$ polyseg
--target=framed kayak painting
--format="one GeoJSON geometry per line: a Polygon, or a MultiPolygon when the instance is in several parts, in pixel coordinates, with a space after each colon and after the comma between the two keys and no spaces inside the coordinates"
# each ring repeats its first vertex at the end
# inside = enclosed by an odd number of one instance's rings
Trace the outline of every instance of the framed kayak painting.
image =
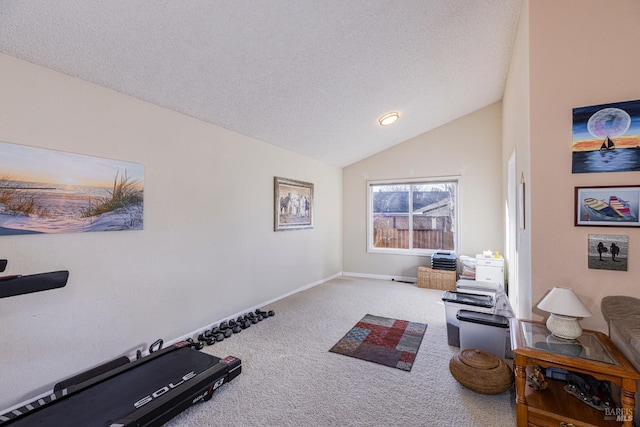
{"type": "Polygon", "coordinates": [[[608,186],[586,187],[575,187],[575,197],[574,201],[575,211],[575,226],[600,226],[623,227],[640,227],[639,215],[640,205],[640,185],[637,186],[608,186]]]}

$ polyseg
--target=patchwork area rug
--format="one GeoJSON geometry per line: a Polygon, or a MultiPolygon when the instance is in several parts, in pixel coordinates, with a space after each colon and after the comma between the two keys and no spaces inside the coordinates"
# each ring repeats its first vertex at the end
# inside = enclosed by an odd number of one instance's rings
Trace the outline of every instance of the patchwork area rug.
{"type": "Polygon", "coordinates": [[[367,314],[339,341],[328,351],[353,357],[408,371],[410,371],[428,325],[420,323],[394,319],[367,314]]]}

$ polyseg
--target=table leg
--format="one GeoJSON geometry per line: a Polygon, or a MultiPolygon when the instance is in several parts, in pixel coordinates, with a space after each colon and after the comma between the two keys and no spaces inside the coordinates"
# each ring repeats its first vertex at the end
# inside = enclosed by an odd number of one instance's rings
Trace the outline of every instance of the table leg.
{"type": "Polygon", "coordinates": [[[621,401],[623,421],[623,427],[633,427],[634,412],[635,404],[635,397],[637,386],[636,380],[624,379],[622,383],[621,397],[621,401]]]}
{"type": "Polygon", "coordinates": [[[528,426],[528,412],[527,403],[525,395],[526,381],[526,357],[515,355],[514,364],[513,362],[515,377],[516,394],[517,414],[517,423],[518,427],[524,427],[528,426]]]}

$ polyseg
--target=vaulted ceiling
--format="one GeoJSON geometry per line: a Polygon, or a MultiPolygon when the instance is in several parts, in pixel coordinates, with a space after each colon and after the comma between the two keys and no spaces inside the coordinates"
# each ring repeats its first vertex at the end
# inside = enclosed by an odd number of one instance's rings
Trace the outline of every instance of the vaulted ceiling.
{"type": "Polygon", "coordinates": [[[340,167],[346,166],[502,99],[521,4],[520,0],[199,0],[180,1],[162,0],[1,0],[0,5],[0,51],[237,132],[340,167]],[[398,111],[401,119],[391,126],[381,127],[376,119],[388,111],[398,111]]]}

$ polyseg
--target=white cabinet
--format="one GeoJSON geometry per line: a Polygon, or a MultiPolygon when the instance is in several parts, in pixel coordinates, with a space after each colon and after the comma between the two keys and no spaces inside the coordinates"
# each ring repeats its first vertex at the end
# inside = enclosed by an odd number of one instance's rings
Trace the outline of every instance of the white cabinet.
{"type": "Polygon", "coordinates": [[[476,280],[480,281],[498,283],[504,287],[504,258],[486,258],[480,255],[476,257],[476,280]]]}

